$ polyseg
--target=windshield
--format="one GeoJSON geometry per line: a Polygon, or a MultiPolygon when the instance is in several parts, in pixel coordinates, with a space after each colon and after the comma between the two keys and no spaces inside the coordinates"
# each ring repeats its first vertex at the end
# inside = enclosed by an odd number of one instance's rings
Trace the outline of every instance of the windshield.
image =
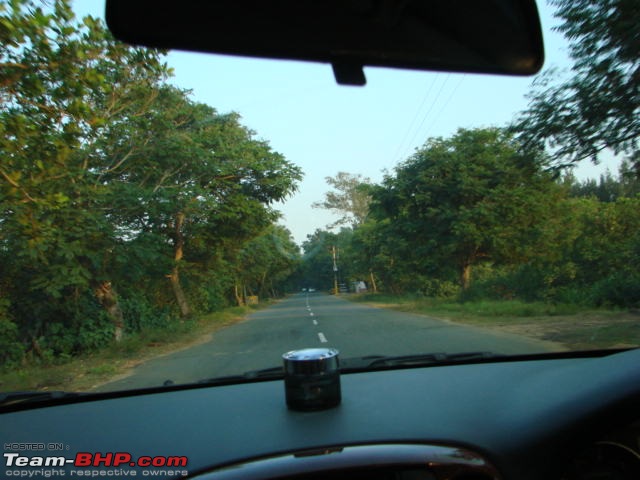
{"type": "Polygon", "coordinates": [[[587,2],[539,2],[546,54],[545,70],[534,78],[367,68],[365,87],[337,86],[328,65],[237,58],[131,47],[115,41],[104,25],[103,2],[0,1],[0,362],[1,391],[109,391],[188,383],[257,371],[282,366],[282,354],[299,348],[337,348],[343,365],[396,366],[403,361],[382,358],[409,356],[410,364],[486,360],[499,356],[636,347],[640,341],[640,203],[637,8],[620,6],[601,12],[587,2]],[[603,32],[580,18],[608,17],[603,32]]]}

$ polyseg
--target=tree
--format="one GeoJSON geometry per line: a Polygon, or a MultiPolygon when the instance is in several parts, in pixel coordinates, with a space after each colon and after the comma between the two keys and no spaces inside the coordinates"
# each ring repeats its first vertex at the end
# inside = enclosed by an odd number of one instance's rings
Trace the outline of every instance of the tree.
{"type": "Polygon", "coordinates": [[[359,273],[360,278],[367,281],[371,290],[375,293],[380,289],[399,294],[416,285],[416,273],[409,260],[411,256],[407,241],[398,231],[399,225],[392,222],[387,218],[376,220],[369,218],[365,223],[359,226],[354,232],[351,248],[355,272],[359,273]]]}
{"type": "Polygon", "coordinates": [[[167,78],[169,71],[161,61],[161,53],[128,47],[115,42],[101,23],[90,17],[76,22],[68,1],[53,2],[52,6],[22,0],[0,4],[1,25],[0,30],[0,134],[0,215],[2,248],[8,253],[6,269],[25,281],[14,285],[12,308],[25,314],[23,318],[38,317],[22,327],[35,339],[42,330],[47,318],[70,316],[86,290],[91,288],[113,322],[115,336],[119,339],[122,328],[122,317],[106,268],[116,236],[106,214],[109,187],[100,181],[100,173],[124,161],[128,156],[107,158],[94,148],[96,141],[112,128],[126,124],[128,117],[143,113],[154,94],[154,88],[167,78]],[[31,300],[35,297],[40,305],[47,303],[58,315],[33,315],[31,300]]]}
{"type": "MultiPolygon", "coordinates": [[[[149,132],[144,144],[127,162],[110,170],[103,180],[115,186],[113,218],[118,218],[120,231],[129,231],[134,238],[138,233],[151,233],[163,239],[157,247],[166,250],[170,244],[170,270],[166,274],[182,317],[190,317],[192,310],[181,280],[181,270],[197,259],[201,266],[207,264],[207,251],[214,257],[218,248],[240,249],[243,243],[258,235],[279,217],[268,205],[282,199],[294,191],[296,182],[301,176],[300,170],[271,148],[266,142],[255,139],[253,132],[242,125],[238,114],[219,115],[212,107],[190,101],[185,93],[173,87],[165,86],[160,88],[148,111],[134,120],[142,132],[149,132]],[[195,258],[188,252],[194,245],[197,249],[195,258]]],[[[103,150],[115,156],[120,143],[106,137],[103,150]]]]}
{"type": "Polygon", "coordinates": [[[553,159],[561,166],[568,166],[588,157],[596,163],[600,153],[607,148],[618,154],[625,154],[635,165],[636,174],[640,175],[640,155],[639,150],[640,128],[640,49],[640,3],[636,0],[550,0],[557,8],[555,15],[563,21],[558,28],[570,41],[570,55],[574,62],[569,77],[562,83],[554,85],[552,73],[535,81],[529,105],[513,126],[524,146],[533,148],[550,147],[553,159]]]}
{"type": "Polygon", "coordinates": [[[354,227],[363,223],[367,216],[371,199],[367,187],[372,184],[370,179],[359,174],[352,174],[345,172],[339,172],[333,177],[325,177],[325,181],[336,190],[325,193],[325,199],[320,202],[313,202],[312,208],[321,208],[328,209],[342,216],[330,226],[330,228],[337,226],[349,224],[354,227]]]}
{"type": "Polygon", "coordinates": [[[162,53],[130,47],[115,41],[100,21],[89,17],[77,22],[67,1],[49,3],[20,0],[0,5],[0,106],[0,263],[0,321],[17,325],[21,337],[30,341],[35,352],[75,354],[87,345],[94,347],[112,337],[120,340],[125,324],[142,324],[134,315],[165,319],[165,311],[175,305],[183,318],[207,305],[219,304],[220,290],[233,288],[233,268],[227,260],[277,220],[279,214],[270,206],[293,192],[302,172],[242,124],[238,113],[220,114],[209,106],[191,101],[188,93],[166,84],[170,71],[162,61],[162,53]]]}
{"type": "Polygon", "coordinates": [[[240,304],[245,303],[240,294],[247,290],[250,295],[257,295],[261,297],[276,297],[282,294],[288,287],[287,280],[299,266],[300,260],[300,255],[298,247],[292,240],[290,232],[285,228],[279,225],[270,225],[260,235],[245,243],[244,247],[238,253],[238,258],[233,262],[236,267],[236,277],[240,286],[236,301],[240,304]]]}
{"type": "Polygon", "coordinates": [[[335,281],[345,283],[355,280],[350,249],[354,230],[348,227],[342,227],[338,233],[319,229],[312,234],[302,243],[303,254],[302,261],[297,276],[303,288],[314,288],[326,290],[333,290],[335,281]],[[334,265],[334,250],[336,260],[334,265]]]}
{"type": "Polygon", "coordinates": [[[526,266],[531,276],[543,279],[544,284],[533,288],[546,298],[597,305],[605,304],[626,307],[637,306],[640,301],[640,255],[640,198],[621,197],[611,201],[600,201],[595,195],[588,198],[568,198],[560,203],[556,223],[551,229],[556,235],[549,244],[551,248],[545,250],[526,266]]]}
{"type": "Polygon", "coordinates": [[[621,198],[632,198],[640,193],[640,178],[631,171],[631,167],[628,161],[622,161],[617,176],[615,176],[608,170],[600,176],[598,180],[592,178],[580,181],[570,172],[562,176],[560,182],[569,189],[570,195],[574,197],[594,197],[603,202],[613,202],[621,198]]]}
{"type": "Polygon", "coordinates": [[[410,262],[410,270],[418,274],[440,275],[446,278],[448,269],[457,271],[461,287],[469,287],[473,266],[485,261],[502,262],[521,260],[535,254],[536,240],[540,235],[538,229],[543,223],[548,211],[547,207],[560,190],[549,176],[541,171],[539,159],[519,153],[519,146],[507,132],[494,128],[470,130],[461,129],[450,139],[432,138],[409,159],[395,169],[395,176],[386,176],[382,186],[373,192],[373,216],[379,220],[390,219],[393,237],[403,239],[397,244],[398,257],[410,262]]]}

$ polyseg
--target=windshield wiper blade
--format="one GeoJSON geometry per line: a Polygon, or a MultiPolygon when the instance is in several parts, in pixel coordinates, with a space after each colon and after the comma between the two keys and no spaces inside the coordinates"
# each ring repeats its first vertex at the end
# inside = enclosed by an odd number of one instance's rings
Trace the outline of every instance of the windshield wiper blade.
{"type": "MultiPolygon", "coordinates": [[[[504,355],[486,351],[478,351],[474,352],[454,353],[432,353],[395,356],[372,355],[361,357],[351,357],[340,361],[340,371],[344,373],[359,372],[368,370],[389,369],[399,367],[424,366],[438,364],[472,363],[478,361],[500,357],[504,357],[504,355]]],[[[198,384],[217,385],[250,382],[258,380],[279,379],[284,377],[284,368],[280,366],[246,372],[242,374],[199,380],[198,384]]],[[[165,385],[172,385],[172,383],[165,383],[165,385]]]]}
{"type": "Polygon", "coordinates": [[[257,370],[245,372],[243,377],[248,379],[265,378],[279,378],[284,376],[284,368],[281,366],[277,367],[274,367],[257,370]]]}
{"type": "MultiPolygon", "coordinates": [[[[498,357],[504,357],[505,355],[487,351],[473,351],[475,352],[452,353],[446,353],[440,352],[432,353],[395,356],[372,355],[361,357],[353,357],[340,360],[340,370],[346,373],[353,369],[363,369],[383,367],[412,366],[421,366],[435,364],[462,363],[471,362],[487,359],[494,359],[498,357]]],[[[280,378],[285,374],[282,366],[246,372],[240,378],[249,380],[267,378],[280,378]]]]}
{"type": "Polygon", "coordinates": [[[232,383],[250,382],[259,379],[273,379],[282,378],[284,375],[283,367],[272,367],[263,369],[248,371],[239,375],[233,375],[200,380],[196,383],[203,384],[214,385],[232,383]]]}
{"type": "Polygon", "coordinates": [[[0,393],[0,406],[5,406],[24,403],[48,401],[49,400],[56,400],[64,398],[78,397],[85,394],[77,392],[53,391],[18,391],[14,392],[4,392],[0,393]]]}
{"type": "Polygon", "coordinates": [[[433,353],[391,356],[374,355],[351,359],[348,359],[343,362],[341,370],[346,372],[351,371],[360,371],[369,369],[420,366],[443,364],[468,363],[488,359],[494,359],[498,357],[504,357],[504,355],[486,351],[477,351],[476,352],[448,353],[438,352],[433,353]]]}

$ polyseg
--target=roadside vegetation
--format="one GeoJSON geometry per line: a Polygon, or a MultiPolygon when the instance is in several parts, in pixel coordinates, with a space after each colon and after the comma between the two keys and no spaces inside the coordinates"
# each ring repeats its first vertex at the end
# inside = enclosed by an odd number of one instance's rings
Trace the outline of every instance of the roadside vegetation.
{"type": "Polygon", "coordinates": [[[571,71],[562,73],[551,66],[534,80],[527,109],[516,116],[509,126],[461,129],[450,136],[429,138],[411,156],[387,173],[378,185],[356,174],[341,172],[326,181],[332,188],[316,206],[341,214],[338,223],[312,233],[303,245],[305,261],[299,274],[305,283],[317,282],[317,287],[329,290],[336,283],[365,282],[369,291],[397,295],[417,295],[470,305],[501,301],[507,306],[520,305],[573,305],[583,308],[609,308],[632,309],[640,307],[640,113],[638,43],[640,36],[640,8],[637,2],[590,2],[586,0],[550,0],[560,25],[556,28],[570,40],[571,71]],[[616,155],[621,162],[617,172],[608,171],[598,179],[578,180],[571,171],[581,161],[598,162],[616,155]]]}
{"type": "Polygon", "coordinates": [[[250,313],[256,309],[268,306],[272,302],[266,302],[261,305],[231,307],[206,315],[191,318],[182,322],[168,322],[164,326],[151,328],[129,334],[120,342],[111,342],[106,346],[94,352],[89,352],[74,356],[60,356],[43,361],[32,361],[0,371],[0,391],[51,390],[76,391],[87,391],[128,372],[137,365],[157,356],[177,351],[211,339],[219,329],[241,321],[250,313]]]}
{"type": "Polygon", "coordinates": [[[640,299],[640,180],[624,161],[617,175],[608,173],[596,181],[579,182],[569,174],[559,177],[553,176],[536,160],[522,155],[507,133],[496,129],[460,131],[452,138],[432,140],[379,185],[358,183],[335,193],[346,196],[367,195],[369,211],[364,220],[342,227],[340,231],[318,230],[303,244],[305,261],[298,273],[302,282],[330,291],[337,276],[339,282],[352,286],[357,282],[365,282],[369,291],[398,295],[413,295],[464,302],[509,301],[585,307],[639,308],[640,299]],[[336,252],[336,273],[333,256],[334,248],[336,252]],[[495,156],[498,151],[504,159],[495,156]]]}
{"type": "Polygon", "coordinates": [[[476,326],[553,342],[561,345],[570,350],[617,348],[626,348],[640,345],[640,310],[596,308],[571,304],[555,304],[544,302],[524,302],[516,300],[482,300],[463,302],[447,299],[365,293],[365,294],[347,296],[349,300],[365,303],[371,306],[418,314],[456,323],[476,326]]]}
{"type": "Polygon", "coordinates": [[[113,40],[102,21],[91,17],[75,19],[69,0],[47,1],[18,0],[0,3],[0,364],[6,369],[51,364],[105,348],[115,352],[156,331],[179,331],[201,316],[255,300],[280,297],[286,291],[288,274],[296,268],[300,256],[288,230],[276,223],[280,215],[271,205],[292,195],[303,173],[241,122],[240,114],[218,112],[214,107],[191,100],[190,93],[172,86],[164,52],[131,47],[113,40]]]}
{"type": "Polygon", "coordinates": [[[338,213],[340,220],[311,234],[303,245],[305,259],[298,273],[302,283],[332,292],[337,284],[374,293],[355,298],[398,309],[489,327],[497,327],[564,343],[571,348],[584,348],[639,345],[640,269],[640,97],[637,93],[640,65],[636,51],[640,30],[640,9],[637,2],[590,2],[586,0],[551,0],[561,31],[570,40],[571,72],[559,72],[551,66],[533,81],[528,108],[503,127],[460,129],[450,137],[432,137],[376,184],[359,175],[342,172],[326,179],[332,190],[313,206],[338,213]],[[607,171],[598,179],[578,180],[571,171],[581,161],[597,162],[616,155],[621,162],[617,172],[607,171]]]}

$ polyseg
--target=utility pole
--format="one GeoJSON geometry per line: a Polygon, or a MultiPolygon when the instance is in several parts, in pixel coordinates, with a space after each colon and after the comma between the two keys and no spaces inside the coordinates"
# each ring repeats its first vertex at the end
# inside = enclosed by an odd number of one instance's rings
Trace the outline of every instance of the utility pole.
{"type": "Polygon", "coordinates": [[[337,274],[338,270],[337,264],[336,261],[336,248],[333,244],[332,249],[333,266],[334,278],[334,291],[335,295],[339,295],[338,282],[337,274]]]}

